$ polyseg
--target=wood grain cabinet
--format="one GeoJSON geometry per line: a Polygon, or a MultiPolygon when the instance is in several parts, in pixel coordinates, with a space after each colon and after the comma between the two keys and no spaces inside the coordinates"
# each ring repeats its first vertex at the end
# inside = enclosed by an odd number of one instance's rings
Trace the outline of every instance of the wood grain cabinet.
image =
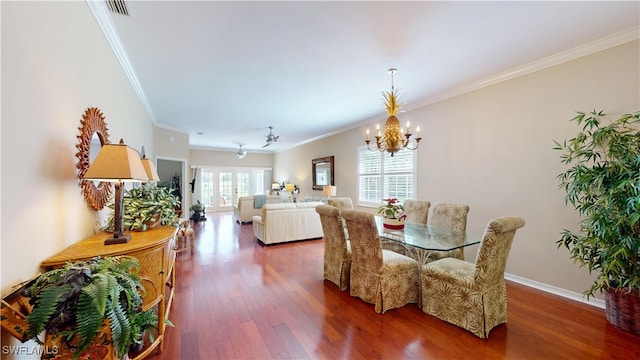
{"type": "Polygon", "coordinates": [[[140,264],[140,274],[146,293],[143,298],[143,311],[157,306],[159,318],[158,328],[159,332],[154,342],[135,358],[143,359],[157,349],[162,352],[165,328],[164,321],[170,310],[173,299],[175,280],[175,246],[177,227],[157,227],[144,232],[132,232],[130,242],[123,244],[104,245],[104,240],[110,237],[110,233],[102,232],[89,237],[72,245],[42,262],[42,266],[48,270],[64,266],[66,262],[85,260],[98,256],[115,256],[124,255],[136,257],[140,264]]]}

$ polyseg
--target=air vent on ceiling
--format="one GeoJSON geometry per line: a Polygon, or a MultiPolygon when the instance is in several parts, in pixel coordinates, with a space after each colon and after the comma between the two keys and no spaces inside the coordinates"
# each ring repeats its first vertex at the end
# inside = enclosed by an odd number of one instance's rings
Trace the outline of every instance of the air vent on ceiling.
{"type": "Polygon", "coordinates": [[[123,0],[105,0],[106,3],[110,11],[119,14],[127,16],[129,16],[129,11],[126,2],[123,0]]]}

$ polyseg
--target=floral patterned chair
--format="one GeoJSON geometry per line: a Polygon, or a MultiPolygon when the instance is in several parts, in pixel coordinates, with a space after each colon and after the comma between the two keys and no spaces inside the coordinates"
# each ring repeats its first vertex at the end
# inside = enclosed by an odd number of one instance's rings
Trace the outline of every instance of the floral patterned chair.
{"type": "Polygon", "coordinates": [[[519,217],[502,217],[490,221],[486,228],[474,263],[454,258],[445,258],[434,261],[422,266],[421,273],[421,307],[423,311],[440,319],[463,328],[482,338],[487,338],[491,329],[507,321],[507,303],[506,284],[504,278],[505,267],[510,249],[516,230],[524,226],[526,221],[519,217]]]}
{"type": "Polygon", "coordinates": [[[344,210],[341,215],[346,221],[350,238],[352,254],[352,259],[350,281],[350,295],[361,298],[365,302],[374,304],[376,313],[384,313],[388,310],[401,307],[409,303],[418,303],[419,266],[416,261],[406,256],[390,251],[382,249],[377,227],[373,214],[367,212],[355,210],[344,210]]]}
{"type": "Polygon", "coordinates": [[[431,204],[429,201],[419,200],[414,200],[408,199],[403,202],[404,212],[407,216],[404,222],[410,222],[423,224],[427,224],[429,209],[431,204]]]}
{"type": "MultiPolygon", "coordinates": [[[[466,231],[467,219],[467,215],[469,211],[469,206],[462,204],[434,203],[432,210],[430,221],[430,225],[435,228],[449,229],[457,233],[463,233],[466,231]]],[[[447,257],[454,257],[464,261],[464,253],[463,249],[456,249],[456,250],[441,252],[432,252],[429,259],[434,260],[447,257]]]]}
{"type": "Polygon", "coordinates": [[[348,197],[334,197],[327,200],[327,204],[336,207],[340,210],[346,210],[344,209],[350,210],[354,209],[352,201],[352,199],[348,197]]]}
{"type": "Polygon", "coordinates": [[[339,209],[335,207],[326,205],[318,205],[315,209],[319,215],[322,225],[324,237],[324,278],[332,282],[338,286],[341,291],[347,290],[349,286],[350,273],[351,267],[351,252],[350,243],[346,239],[341,213],[339,209]]]}

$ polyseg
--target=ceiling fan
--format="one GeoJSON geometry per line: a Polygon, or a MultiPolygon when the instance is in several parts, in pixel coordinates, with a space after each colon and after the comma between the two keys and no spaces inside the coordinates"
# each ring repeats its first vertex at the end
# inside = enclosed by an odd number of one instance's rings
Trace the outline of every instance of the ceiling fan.
{"type": "Polygon", "coordinates": [[[239,159],[243,159],[247,155],[247,151],[242,149],[242,144],[239,144],[239,148],[237,152],[236,153],[237,158],[239,159]]]}
{"type": "Polygon", "coordinates": [[[273,130],[273,126],[269,126],[269,134],[264,136],[266,136],[266,143],[263,147],[263,148],[268,146],[272,144],[277,142],[279,138],[279,136],[275,136],[272,131],[273,130]]]}

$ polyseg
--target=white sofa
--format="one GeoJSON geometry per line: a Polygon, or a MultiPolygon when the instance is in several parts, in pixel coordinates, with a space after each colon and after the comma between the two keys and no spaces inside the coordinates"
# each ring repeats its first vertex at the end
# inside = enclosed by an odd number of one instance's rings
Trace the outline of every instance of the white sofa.
{"type": "MultiPolygon", "coordinates": [[[[238,198],[238,203],[234,205],[233,210],[234,221],[241,223],[244,223],[252,221],[252,217],[257,215],[261,215],[262,208],[254,208],[254,196],[243,196],[238,198]]],[[[266,195],[266,204],[280,203],[280,195],[266,195]]]]}
{"type": "Polygon", "coordinates": [[[301,202],[296,203],[267,204],[263,208],[260,216],[253,216],[253,230],[255,237],[266,245],[270,244],[317,238],[323,237],[323,231],[319,215],[315,210],[315,207],[324,203],[320,202],[301,202]]]}

